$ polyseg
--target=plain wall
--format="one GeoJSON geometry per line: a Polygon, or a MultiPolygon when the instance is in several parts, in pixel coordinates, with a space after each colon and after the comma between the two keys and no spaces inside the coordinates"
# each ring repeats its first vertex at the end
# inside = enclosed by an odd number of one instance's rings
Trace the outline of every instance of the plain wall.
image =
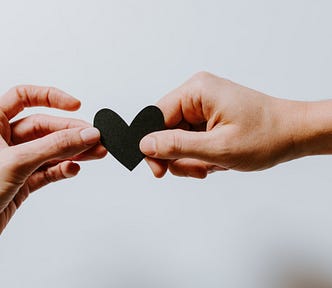
{"type": "MultiPolygon", "coordinates": [[[[215,173],[204,180],[177,178],[169,174],[163,179],[155,179],[144,161],[131,174],[109,154],[104,160],[82,164],[82,170],[76,178],[51,185],[32,195],[18,211],[0,238],[0,287],[57,287],[104,287],[185,288],[208,287],[247,288],[286,287],[287,278],[297,275],[329,277],[332,265],[332,160],[331,156],[311,157],[280,165],[270,170],[252,173],[228,172],[215,173]]],[[[274,96],[302,100],[319,100],[331,97],[332,57],[332,1],[206,0],[202,1],[102,0],[87,1],[71,0],[44,1],[40,0],[1,0],[0,8],[0,93],[17,84],[32,84],[56,86],[81,99],[82,107],[79,112],[71,113],[38,108],[26,110],[20,116],[38,113],[76,117],[92,122],[93,116],[100,108],[108,107],[118,112],[128,123],[144,106],[152,104],[198,71],[205,70],[274,96]]]]}

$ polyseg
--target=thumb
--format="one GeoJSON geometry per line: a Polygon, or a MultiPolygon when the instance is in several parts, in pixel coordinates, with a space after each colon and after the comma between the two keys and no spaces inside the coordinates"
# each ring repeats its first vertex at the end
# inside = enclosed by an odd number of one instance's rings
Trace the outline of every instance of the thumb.
{"type": "Polygon", "coordinates": [[[28,175],[46,162],[57,159],[66,159],[74,156],[94,146],[100,140],[100,132],[95,128],[72,128],[58,131],[43,137],[26,143],[11,147],[12,166],[16,173],[14,174],[28,175]]]}
{"type": "Polygon", "coordinates": [[[140,150],[146,155],[152,158],[165,159],[170,159],[193,158],[208,161],[214,160],[217,152],[213,150],[215,139],[211,131],[207,132],[195,132],[178,129],[169,130],[154,132],[144,137],[140,143],[140,150]]]}

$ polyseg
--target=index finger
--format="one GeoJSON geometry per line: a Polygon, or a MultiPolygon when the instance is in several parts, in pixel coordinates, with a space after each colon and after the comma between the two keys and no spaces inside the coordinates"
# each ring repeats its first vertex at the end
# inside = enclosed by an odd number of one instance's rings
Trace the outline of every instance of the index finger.
{"type": "Polygon", "coordinates": [[[166,127],[170,128],[174,128],[179,124],[184,121],[191,124],[195,125],[200,124],[206,121],[206,112],[204,108],[204,103],[203,98],[205,93],[206,87],[206,78],[211,77],[205,73],[198,73],[179,87],[166,95],[157,102],[157,106],[160,108],[164,115],[165,123],[166,127]]]}
{"type": "Polygon", "coordinates": [[[60,90],[52,87],[45,87],[26,85],[18,86],[11,89],[4,95],[0,99],[0,108],[5,114],[9,120],[16,116],[19,112],[23,111],[25,107],[42,106],[60,109],[70,111],[74,111],[80,108],[80,102],[79,100],[60,90]]]}

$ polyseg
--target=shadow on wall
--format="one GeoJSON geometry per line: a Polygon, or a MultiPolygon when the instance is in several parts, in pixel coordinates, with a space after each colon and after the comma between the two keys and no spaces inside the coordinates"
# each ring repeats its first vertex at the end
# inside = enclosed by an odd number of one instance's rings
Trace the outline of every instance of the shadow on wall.
{"type": "Polygon", "coordinates": [[[332,281],[331,279],[327,279],[316,275],[312,275],[306,274],[308,275],[292,275],[294,276],[288,278],[288,283],[286,287],[284,288],[332,288],[332,281]]]}
{"type": "Polygon", "coordinates": [[[285,251],[279,253],[278,256],[268,258],[273,260],[275,264],[270,266],[273,276],[268,278],[269,283],[274,283],[273,287],[284,288],[332,288],[332,264],[326,256],[327,255],[318,255],[315,253],[306,253],[302,251],[293,252],[295,249],[285,254],[285,251]]]}

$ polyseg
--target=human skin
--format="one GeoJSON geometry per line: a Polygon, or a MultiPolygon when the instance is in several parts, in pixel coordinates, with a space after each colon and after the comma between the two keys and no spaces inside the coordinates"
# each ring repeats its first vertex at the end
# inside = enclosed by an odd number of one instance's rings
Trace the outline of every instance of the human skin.
{"type": "Polygon", "coordinates": [[[147,156],[146,160],[155,176],[162,177],[168,169],[173,175],[204,178],[211,172],[233,169],[240,171],[254,171],[266,169],[283,162],[306,156],[332,153],[332,100],[314,102],[294,101],[272,97],[211,74],[206,72],[200,72],[182,85],[161,99],[157,104],[163,113],[168,130],[151,133],[143,138],[140,143],[140,149],[147,156]]]}
{"type": "Polygon", "coordinates": [[[55,88],[31,86],[18,86],[10,90],[0,98],[0,208],[0,235],[13,215],[30,193],[52,182],[72,177],[78,174],[80,167],[75,161],[98,159],[104,157],[108,151],[99,143],[100,137],[99,131],[86,122],[75,119],[56,117],[48,115],[36,114],[15,121],[11,120],[26,107],[43,106],[70,111],[74,111],[80,108],[80,101],[69,95],[55,88]]]}

